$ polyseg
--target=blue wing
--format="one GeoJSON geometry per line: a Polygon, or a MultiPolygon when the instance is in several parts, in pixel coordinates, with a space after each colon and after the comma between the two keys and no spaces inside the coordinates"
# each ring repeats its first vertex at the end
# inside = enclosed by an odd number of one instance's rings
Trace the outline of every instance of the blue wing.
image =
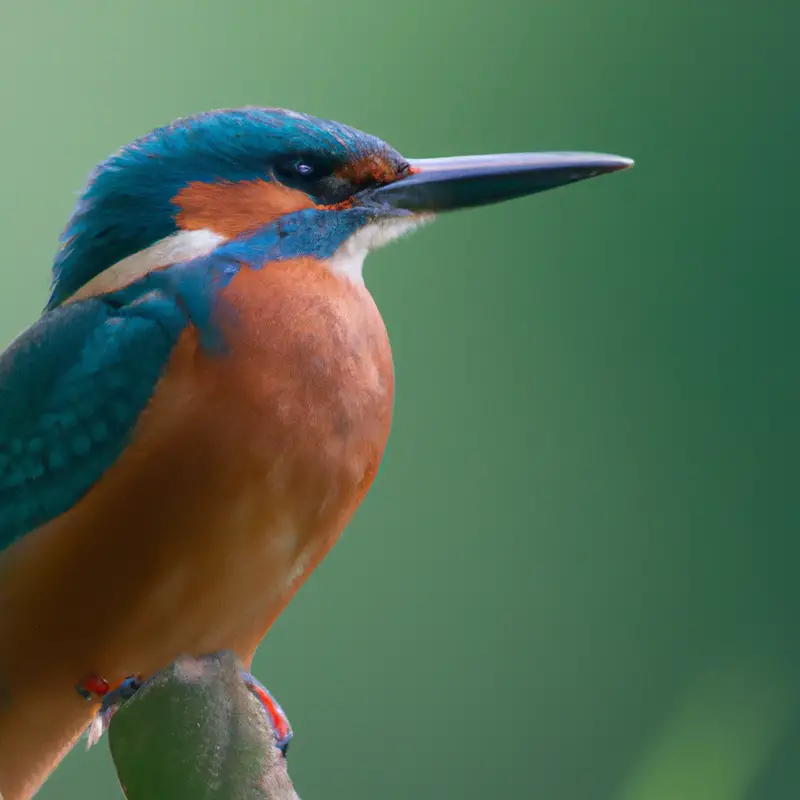
{"type": "Polygon", "coordinates": [[[123,295],[89,299],[54,309],[20,335],[0,357],[0,552],[29,531],[65,512],[83,496],[121,454],[160,377],[187,318],[177,304],[165,296],[153,293],[128,300],[123,295]]]}

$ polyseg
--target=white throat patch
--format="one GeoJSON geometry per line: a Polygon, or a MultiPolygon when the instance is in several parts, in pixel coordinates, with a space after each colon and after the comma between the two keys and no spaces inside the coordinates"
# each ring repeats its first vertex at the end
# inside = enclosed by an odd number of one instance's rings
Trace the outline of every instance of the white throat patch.
{"type": "Polygon", "coordinates": [[[106,269],[80,288],[66,301],[67,303],[119,290],[141,278],[155,269],[206,255],[228,239],[208,229],[180,231],[165,238],[148,247],[129,256],[106,269]]]}
{"type": "Polygon", "coordinates": [[[346,240],[325,264],[335,275],[346,278],[355,283],[363,284],[363,265],[367,254],[410,232],[435,218],[433,214],[420,214],[415,216],[388,218],[367,224],[346,240]]]}

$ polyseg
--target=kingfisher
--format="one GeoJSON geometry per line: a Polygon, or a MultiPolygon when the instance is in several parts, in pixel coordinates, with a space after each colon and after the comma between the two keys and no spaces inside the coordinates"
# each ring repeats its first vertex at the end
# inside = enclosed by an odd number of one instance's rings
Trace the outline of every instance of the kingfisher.
{"type": "Polygon", "coordinates": [[[555,152],[408,160],[386,142],[343,124],[281,109],[251,107],[199,113],[152,131],[112,155],[93,170],[66,227],[53,263],[51,293],[41,316],[0,355],[0,791],[6,800],[31,798],[97,713],[100,699],[84,700],[74,687],[120,687],[133,676],[148,677],[182,656],[232,650],[249,670],[255,650],[281,611],[340,536],[376,477],[389,434],[394,392],[394,370],[387,331],[362,276],[365,255],[444,212],[521,197],[632,166],[630,159],[607,154],[555,152]]]}

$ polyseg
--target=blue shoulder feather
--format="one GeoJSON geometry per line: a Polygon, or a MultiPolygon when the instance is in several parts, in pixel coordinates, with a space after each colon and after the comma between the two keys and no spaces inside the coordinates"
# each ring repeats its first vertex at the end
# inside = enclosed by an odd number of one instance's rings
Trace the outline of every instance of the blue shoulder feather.
{"type": "Polygon", "coordinates": [[[152,293],[121,304],[108,299],[90,299],[65,306],[48,313],[16,339],[0,358],[0,548],[0,552],[26,533],[65,512],[83,496],[121,454],[160,377],[172,349],[186,323],[186,315],[173,300],[152,293]]]}

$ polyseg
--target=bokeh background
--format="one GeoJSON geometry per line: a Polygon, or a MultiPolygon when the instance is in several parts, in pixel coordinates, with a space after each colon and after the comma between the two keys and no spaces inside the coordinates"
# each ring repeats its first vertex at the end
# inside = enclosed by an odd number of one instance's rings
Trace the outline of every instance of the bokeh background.
{"type": "MultiPolygon", "coordinates": [[[[342,540],[279,620],[260,652],[255,671],[281,700],[297,729],[289,766],[304,799],[542,797],[551,800],[780,800],[800,797],[799,487],[800,333],[796,190],[798,133],[796,16],[788,2],[732,5],[721,1],[433,0],[266,3],[249,0],[139,0],[135,3],[5,1],[0,10],[0,237],[3,243],[0,337],[6,343],[42,309],[56,239],[90,167],[119,145],[179,115],[219,106],[280,105],[345,121],[384,137],[410,156],[536,149],[589,149],[622,153],[637,159],[637,169],[510,204],[453,215],[369,259],[367,279],[391,330],[398,378],[396,417],[386,461],[373,491],[342,540]]],[[[106,745],[70,756],[39,795],[45,800],[120,798],[106,745]]]]}

